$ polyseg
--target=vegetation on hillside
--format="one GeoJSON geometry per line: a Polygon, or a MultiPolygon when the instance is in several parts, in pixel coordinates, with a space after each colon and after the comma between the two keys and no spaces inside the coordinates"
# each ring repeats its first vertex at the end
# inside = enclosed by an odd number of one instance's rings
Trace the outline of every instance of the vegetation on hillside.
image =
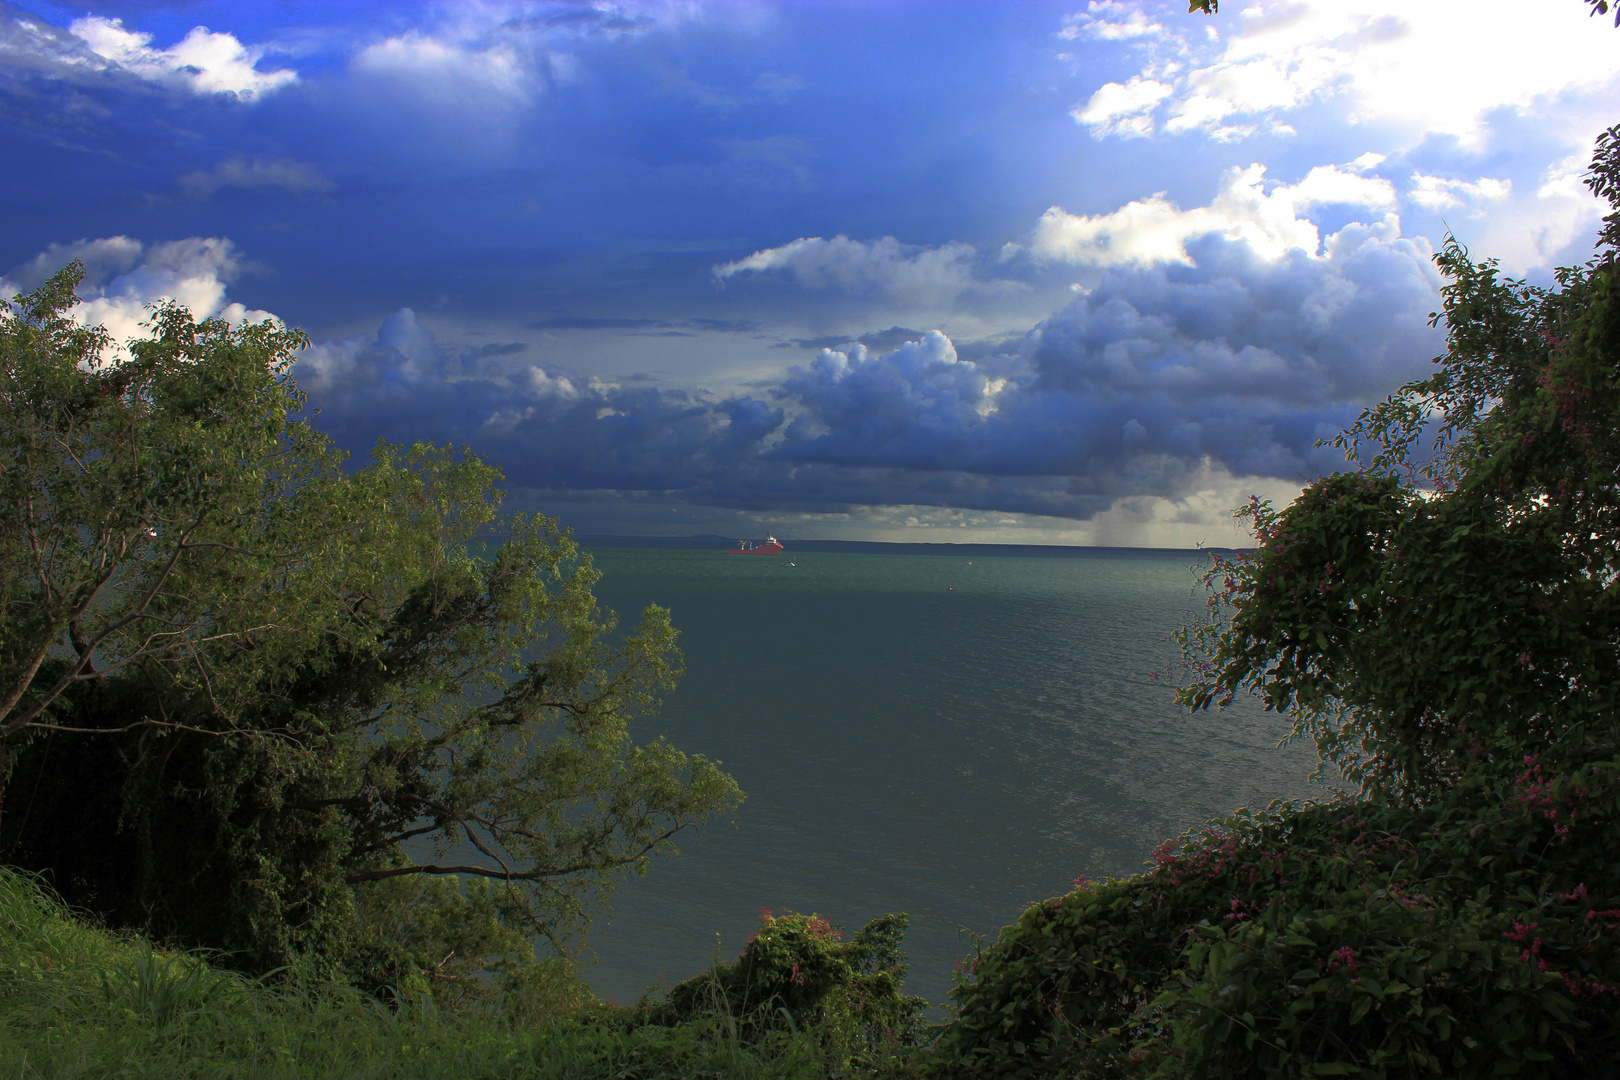
{"type": "Polygon", "coordinates": [[[383,444],[353,472],[307,419],[286,370],[302,338],[271,323],[232,328],[168,306],[116,363],[105,337],[71,322],[75,266],[0,314],[0,859],[47,873],[66,905],[30,873],[0,869],[0,1076],[997,1077],[1615,1076],[1620,1054],[1620,126],[1601,136],[1588,185],[1611,205],[1595,258],[1542,289],[1507,278],[1451,240],[1440,254],[1448,347],[1435,372],[1368,410],[1339,441],[1360,467],[1315,481],[1286,509],[1250,502],[1256,549],[1210,570],[1208,621],[1184,631],[1186,706],[1204,710],[1256,693],[1360,789],[1340,802],[1240,812],[1161,846],[1142,875],[1090,885],[1035,906],[962,965],[945,1022],[929,1029],[903,987],[902,916],[886,916],[848,937],[817,915],[768,916],[736,958],[624,1009],[596,1002],[568,960],[594,899],[693,823],[735,806],[741,793],[714,764],[629,734],[679,669],[672,627],[656,608],[622,639],[591,596],[591,564],[549,519],[498,515],[497,472],[464,450],[383,444]],[[460,843],[481,852],[476,863],[443,860],[460,843]]]}
{"type": "Polygon", "coordinates": [[[10,1080],[117,1078],[161,1080],[464,1080],[473,1076],[493,1080],[820,1080],[827,1077],[880,1075],[888,1069],[872,1058],[874,1036],[828,1019],[745,1028],[746,1016],[728,1010],[723,993],[654,1024],[640,1007],[585,1006],[523,1021],[499,1011],[456,1012],[439,1006],[435,997],[370,996],[343,985],[259,980],[211,965],[199,956],[156,949],[146,939],[94,929],[69,913],[33,879],[0,868],[0,1076],[10,1080]]]}
{"type": "Polygon", "coordinates": [[[0,310],[0,861],[44,872],[68,902],[176,945],[206,947],[249,974],[283,968],[368,989],[413,986],[453,1000],[554,991],[545,972],[566,973],[571,942],[618,874],[642,869],[685,828],[736,806],[741,792],[712,762],[630,734],[680,670],[667,612],[653,607],[622,637],[591,595],[596,571],[552,519],[500,513],[499,472],[464,449],[380,444],[357,470],[311,423],[287,371],[305,339],[271,321],[233,327],[168,304],[154,310],[151,338],[115,345],[70,318],[83,268],[76,263],[0,310]],[[534,964],[537,937],[555,962],[534,964]]]}
{"type": "MultiPolygon", "coordinates": [[[[500,797],[496,786],[450,785],[455,769],[426,765],[440,732],[489,731],[518,710],[519,692],[467,706],[441,669],[378,658],[416,642],[480,655],[478,629],[442,643],[416,621],[498,605],[501,561],[456,557],[458,512],[429,511],[430,530],[389,523],[412,554],[400,588],[373,636],[299,629],[343,644],[263,681],[269,701],[205,694],[203,676],[181,671],[140,692],[110,661],[51,700],[8,746],[35,807],[6,819],[7,841],[49,866],[48,849],[27,847],[33,813],[64,837],[65,821],[134,830],[150,868],[209,867],[224,836],[264,843],[258,867],[300,869],[268,896],[336,896],[337,907],[269,918],[248,907],[251,928],[276,928],[283,951],[217,957],[264,980],[79,925],[25,877],[0,876],[0,1038],[23,1075],[950,1076],[1605,1076],[1620,1056],[1620,126],[1601,138],[1589,184],[1613,205],[1595,258],[1545,290],[1507,279],[1452,241],[1441,254],[1448,348],[1435,373],[1369,410],[1341,440],[1362,468],[1321,479],[1280,512],[1258,500],[1242,510],[1256,529],[1256,551],[1212,567],[1208,622],[1183,632],[1193,709],[1257,692],[1362,790],[1351,800],[1238,813],[1160,847],[1145,874],[1080,887],[1034,907],[962,966],[944,1024],[923,1028],[920,1001],[902,994],[901,915],[881,919],[846,940],[817,916],[768,918],[736,959],[625,1010],[596,1003],[563,960],[532,962],[505,884],[428,877],[366,843],[463,820],[421,812],[411,798],[439,783],[461,808],[500,797]],[[404,731],[361,723],[396,695],[443,709],[404,731]],[[188,835],[172,800],[211,807],[213,776],[242,810],[201,815],[188,835]],[[316,805],[317,784],[375,794],[316,805]],[[116,797],[92,790],[100,769],[121,778],[116,797]],[[328,939],[306,927],[336,916],[347,922],[328,939]],[[427,965],[450,942],[463,966],[427,965]]],[[[494,479],[471,457],[383,447],[372,470],[317,480],[388,517],[431,502],[441,475],[483,492],[494,479]]],[[[559,590],[527,599],[574,629],[554,666],[522,668],[516,687],[615,685],[577,672],[645,670],[651,659],[605,653],[582,564],[559,590]]],[[[569,549],[560,535],[529,536],[517,539],[546,582],[569,549]]],[[[197,582],[255,582],[239,566],[205,563],[197,582]]],[[[50,661],[59,671],[82,658],[69,627],[50,661]]],[[[347,568],[346,537],[312,531],[347,568]]],[[[214,663],[274,673],[226,649],[214,663]]],[[[493,503],[460,496],[480,527],[493,503]]],[[[5,600],[26,612],[26,594],[13,576],[5,600]]],[[[606,746],[634,761],[621,726],[606,746]]],[[[115,845],[102,836],[85,849],[107,861],[115,845]]],[[[8,407],[47,399],[10,392],[8,407]]]]}
{"type": "Polygon", "coordinates": [[[435,994],[370,996],[343,984],[251,978],[184,952],[156,949],[145,938],[89,927],[34,879],[0,867],[0,1077],[68,1079],[114,1077],[159,1080],[382,1080],[468,1080],[790,1080],[907,1075],[906,1031],[885,1028],[886,1017],[914,1017],[915,1001],[896,994],[896,945],[904,920],[882,920],[848,941],[815,915],[767,918],[738,961],[689,980],[653,1017],[654,1006],[615,1007],[588,1000],[529,1018],[506,1009],[447,1010],[435,994]],[[790,1012],[777,991],[803,994],[808,985],[821,1007],[790,1012]]]}

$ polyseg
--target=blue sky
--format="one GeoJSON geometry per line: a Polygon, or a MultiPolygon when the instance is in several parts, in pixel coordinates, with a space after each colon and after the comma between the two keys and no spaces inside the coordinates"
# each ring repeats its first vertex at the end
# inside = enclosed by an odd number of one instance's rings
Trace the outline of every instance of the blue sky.
{"type": "Polygon", "coordinates": [[[505,468],[513,505],[555,513],[582,532],[1162,545],[1234,542],[1227,511],[1251,491],[1282,499],[1339,460],[1313,445],[1405,380],[1425,374],[1442,341],[1425,323],[1440,301],[1430,255],[1447,231],[1534,281],[1587,255],[1601,214],[1579,183],[1596,132],[1620,119],[1620,33],[1579,0],[1261,0],[1205,18],[1173,2],[571,2],[0,2],[0,123],[11,166],[0,173],[0,291],[25,290],[75,256],[89,268],[83,315],[124,336],[140,332],[142,306],[164,295],[231,320],[275,315],[316,341],[294,371],[329,431],[361,457],[378,437],[466,442],[505,468]]]}

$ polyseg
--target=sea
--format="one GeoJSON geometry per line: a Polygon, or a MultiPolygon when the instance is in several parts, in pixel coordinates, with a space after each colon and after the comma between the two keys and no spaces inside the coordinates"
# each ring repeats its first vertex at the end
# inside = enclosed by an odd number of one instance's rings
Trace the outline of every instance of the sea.
{"type": "Polygon", "coordinates": [[[1310,744],[1280,746],[1288,721],[1244,699],[1227,709],[1189,714],[1173,702],[1174,630],[1200,617],[1207,551],[790,541],[782,556],[727,556],[722,542],[602,540],[585,544],[602,576],[596,594],[628,624],[650,602],[670,609],[685,659],[686,675],[655,717],[639,723],[638,739],[662,735],[677,747],[721,762],[747,795],[735,817],[680,834],[679,854],[655,859],[645,876],[625,878],[591,933],[586,976],[598,995],[624,1004],[736,956],[764,912],[816,913],[851,932],[886,912],[909,914],[907,991],[943,1004],[958,961],[1034,902],[1070,891],[1076,881],[1136,873],[1156,845],[1212,818],[1279,799],[1329,799],[1310,744]]]}

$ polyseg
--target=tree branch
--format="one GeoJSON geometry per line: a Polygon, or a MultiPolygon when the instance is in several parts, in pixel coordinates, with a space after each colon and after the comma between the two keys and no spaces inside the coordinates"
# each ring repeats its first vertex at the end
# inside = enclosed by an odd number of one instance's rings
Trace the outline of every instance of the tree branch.
{"type": "Polygon", "coordinates": [[[498,871],[490,868],[471,865],[444,866],[436,864],[416,865],[356,873],[345,876],[346,883],[353,884],[376,881],[412,874],[460,874],[506,881],[536,881],[594,870],[603,870],[625,865],[644,857],[681,830],[690,827],[692,823],[683,823],[671,828],[636,851],[606,860],[584,863],[553,869],[539,869],[522,872],[498,871]]]}

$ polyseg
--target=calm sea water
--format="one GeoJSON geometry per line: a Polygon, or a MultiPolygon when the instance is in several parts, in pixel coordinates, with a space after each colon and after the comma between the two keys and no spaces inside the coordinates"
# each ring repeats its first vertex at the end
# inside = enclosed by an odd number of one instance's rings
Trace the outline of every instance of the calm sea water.
{"type": "Polygon", "coordinates": [[[794,544],[783,557],[729,557],[715,548],[593,546],[601,598],[628,622],[650,601],[672,609],[688,674],[660,714],[639,732],[721,761],[749,796],[734,820],[684,834],[680,856],[656,860],[646,877],[627,879],[616,894],[612,919],[593,931],[590,982],[605,997],[628,1002],[653,983],[670,984],[700,971],[714,955],[734,957],[763,909],[820,913],[851,930],[888,911],[910,912],[908,989],[941,1003],[955,962],[968,950],[963,931],[992,935],[1030,903],[1068,890],[1075,878],[1132,874],[1158,842],[1210,817],[1277,798],[1322,796],[1306,779],[1315,758],[1309,747],[1276,748],[1286,723],[1250,704],[1190,717],[1173,704],[1170,687],[1150,677],[1175,657],[1167,636],[1197,610],[1195,553],[1097,549],[883,547],[867,551],[794,544]]]}

